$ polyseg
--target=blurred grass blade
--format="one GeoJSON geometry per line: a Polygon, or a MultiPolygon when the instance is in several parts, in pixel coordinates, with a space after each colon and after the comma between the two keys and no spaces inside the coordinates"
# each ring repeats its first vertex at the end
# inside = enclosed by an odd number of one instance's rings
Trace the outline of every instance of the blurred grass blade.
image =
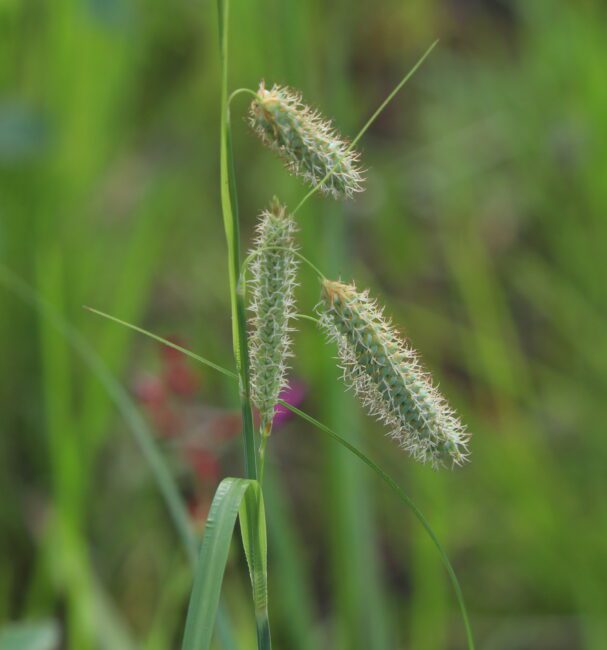
{"type": "MultiPolygon", "coordinates": [[[[279,404],[324,432],[356,456],[371,469],[396,493],[399,498],[412,512],[426,531],[437,549],[451,581],[460,609],[466,633],[467,641],[469,650],[474,650],[475,646],[471,627],[462,591],[457,577],[445,550],[425,517],[415,504],[396,482],[373,461],[357,448],[331,429],[308,414],[280,399],[279,404]]],[[[178,349],[186,355],[218,370],[217,364],[195,354],[143,329],[102,313],[97,310],[90,310],[97,314],[103,316],[162,342],[171,347],[178,349]]],[[[221,368],[221,372],[227,375],[231,374],[228,370],[221,368]]]]}
{"type": "Polygon", "coordinates": [[[192,563],[195,562],[197,545],[196,540],[190,525],[190,519],[175,483],[154,441],[152,433],[127,392],[114,377],[85,338],[58,313],[52,306],[41,300],[33,289],[6,267],[0,264],[0,282],[37,311],[59,331],[93,374],[98,378],[128,426],[152,472],[180,538],[192,563]]]}
{"type": "Polygon", "coordinates": [[[182,650],[206,650],[210,647],[227,559],[237,516],[240,514],[242,537],[249,567],[255,600],[259,650],[271,649],[267,613],[267,552],[265,518],[262,495],[259,484],[249,479],[227,478],[220,483],[213,500],[206,524],[187,615],[182,650]]]}
{"type": "Polygon", "coordinates": [[[320,636],[315,628],[315,615],[313,582],[314,578],[308,551],[294,520],[292,509],[287,502],[289,495],[282,475],[271,464],[266,464],[264,475],[264,499],[272,516],[268,520],[269,549],[272,556],[273,570],[273,583],[280,596],[280,601],[274,600],[273,610],[275,614],[285,625],[283,647],[288,647],[292,650],[316,650],[320,645],[320,636]]]}
{"type": "MultiPolygon", "coordinates": [[[[151,471],[187,556],[191,566],[195,566],[198,542],[190,524],[190,518],[177,486],[156,444],[147,424],[127,392],[115,378],[85,338],[50,305],[41,300],[31,287],[4,265],[0,264],[0,283],[52,324],[62,335],[88,368],[98,379],[128,426],[151,471]]],[[[218,624],[221,646],[226,650],[233,650],[236,646],[231,633],[228,618],[222,607],[218,615],[218,624]]],[[[225,371],[230,376],[234,376],[229,371],[225,371]]],[[[225,370],[217,366],[217,370],[225,370]]]]}
{"type": "Polygon", "coordinates": [[[58,623],[52,620],[47,621],[29,622],[21,622],[9,624],[0,629],[0,650],[55,650],[59,647],[60,637],[59,627],[58,623]]]}

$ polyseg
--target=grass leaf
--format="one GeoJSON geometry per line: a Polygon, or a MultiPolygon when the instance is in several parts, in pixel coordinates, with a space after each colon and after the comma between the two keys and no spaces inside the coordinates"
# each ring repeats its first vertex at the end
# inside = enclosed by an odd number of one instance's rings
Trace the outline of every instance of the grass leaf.
{"type": "Polygon", "coordinates": [[[236,519],[239,513],[244,546],[249,566],[253,591],[255,598],[258,639],[261,633],[267,634],[267,644],[259,644],[259,648],[269,648],[269,627],[267,621],[267,553],[265,517],[262,494],[258,482],[239,478],[226,478],[220,483],[213,500],[206,524],[187,615],[182,650],[208,650],[212,638],[227,559],[236,519]]]}

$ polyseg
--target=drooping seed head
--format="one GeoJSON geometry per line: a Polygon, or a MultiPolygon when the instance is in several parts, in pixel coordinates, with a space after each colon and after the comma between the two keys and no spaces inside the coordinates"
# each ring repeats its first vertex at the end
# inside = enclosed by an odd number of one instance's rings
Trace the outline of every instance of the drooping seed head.
{"type": "Polygon", "coordinates": [[[250,320],[251,331],[250,346],[251,368],[251,392],[253,401],[260,412],[263,431],[269,433],[280,391],[288,386],[286,359],[290,356],[291,344],[289,322],[294,313],[294,294],[297,265],[294,238],[296,227],[294,220],[275,197],[269,209],[261,213],[258,225],[251,271],[251,301],[250,308],[253,314],[250,320]]]}
{"type": "Polygon", "coordinates": [[[402,340],[366,291],[359,293],[353,285],[324,280],[319,312],[321,325],[331,340],[335,340],[346,383],[351,386],[371,414],[377,416],[391,428],[390,434],[417,460],[430,463],[436,467],[447,463],[460,464],[467,458],[466,444],[469,437],[459,420],[433,385],[431,378],[421,367],[416,352],[402,340]]]}
{"type": "Polygon", "coordinates": [[[324,180],[319,190],[336,198],[351,198],[353,194],[362,190],[362,174],[358,164],[359,155],[349,148],[348,143],[335,131],[330,122],[322,117],[319,113],[304,105],[300,94],[288,88],[274,85],[269,91],[262,80],[257,95],[250,107],[250,123],[254,130],[265,144],[280,155],[289,170],[314,186],[324,180]]]}

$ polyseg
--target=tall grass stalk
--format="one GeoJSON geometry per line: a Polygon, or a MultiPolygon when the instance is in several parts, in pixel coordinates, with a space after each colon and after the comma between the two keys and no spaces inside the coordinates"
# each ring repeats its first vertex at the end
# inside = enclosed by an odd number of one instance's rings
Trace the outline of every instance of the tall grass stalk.
{"type": "Polygon", "coordinates": [[[240,248],[240,232],[235,175],[232,154],[232,143],[228,89],[228,54],[229,16],[230,0],[217,0],[219,24],[219,39],[221,68],[220,135],[220,180],[221,202],[228,255],[228,266],[234,355],[240,379],[240,391],[246,476],[251,479],[257,479],[256,439],[251,406],[249,360],[246,313],[243,295],[238,286],[241,271],[240,248]]]}

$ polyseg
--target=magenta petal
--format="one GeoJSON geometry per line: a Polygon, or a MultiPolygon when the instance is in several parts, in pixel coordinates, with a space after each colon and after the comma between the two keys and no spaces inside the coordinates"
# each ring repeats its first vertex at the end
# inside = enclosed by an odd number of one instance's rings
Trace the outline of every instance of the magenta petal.
{"type": "MultiPolygon", "coordinates": [[[[306,386],[303,382],[297,380],[293,380],[288,387],[282,390],[279,396],[280,399],[293,406],[299,406],[305,397],[307,391],[306,386]]],[[[293,417],[293,413],[283,406],[278,403],[275,407],[275,414],[273,420],[273,428],[279,427],[289,420],[293,417]]]]}

